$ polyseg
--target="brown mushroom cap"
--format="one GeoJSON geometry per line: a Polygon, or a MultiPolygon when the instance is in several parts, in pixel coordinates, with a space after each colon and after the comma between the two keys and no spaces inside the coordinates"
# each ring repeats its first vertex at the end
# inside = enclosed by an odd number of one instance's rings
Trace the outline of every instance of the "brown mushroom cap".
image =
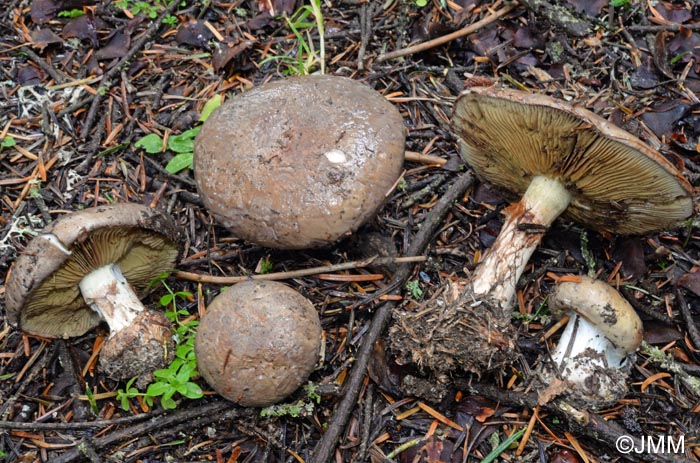
{"type": "Polygon", "coordinates": [[[275,281],[246,281],[228,288],[211,302],[198,327],[195,343],[198,370],[207,382],[222,396],[243,406],[267,406],[283,399],[297,389],[310,375],[318,358],[320,347],[321,326],[316,310],[308,300],[288,286],[275,281]]]}
{"type": "Polygon", "coordinates": [[[327,245],[355,230],[376,213],[402,170],[405,135],[402,119],[397,109],[382,96],[365,85],[347,78],[328,76],[307,76],[266,83],[233,98],[217,109],[203,125],[195,143],[194,168],[196,183],[205,205],[223,225],[240,237],[266,246],[280,248],[303,248],[327,245]]]}
{"type": "Polygon", "coordinates": [[[9,322],[23,331],[40,336],[64,338],[81,335],[101,322],[100,315],[87,306],[80,292],[79,283],[85,275],[96,269],[111,263],[118,263],[125,278],[137,293],[143,293],[154,278],[173,267],[181,252],[182,237],[175,223],[171,218],[152,208],[140,204],[124,203],[86,209],[63,216],[50,224],[32,240],[17,260],[8,279],[6,289],[6,311],[9,322]]]}
{"type": "Polygon", "coordinates": [[[494,87],[476,87],[464,92],[454,104],[453,126],[460,139],[460,146],[463,157],[483,179],[499,187],[520,195],[524,193],[534,175],[559,179],[572,195],[572,200],[564,215],[598,230],[624,234],[639,234],[675,226],[692,214],[692,188],[672,164],[640,140],[586,109],[547,96],[494,87]]]}

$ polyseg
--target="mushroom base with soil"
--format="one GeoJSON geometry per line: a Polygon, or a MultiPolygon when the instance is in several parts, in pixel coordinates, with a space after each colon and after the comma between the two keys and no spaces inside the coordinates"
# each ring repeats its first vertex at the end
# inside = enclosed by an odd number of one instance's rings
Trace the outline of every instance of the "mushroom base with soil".
{"type": "Polygon", "coordinates": [[[445,379],[447,374],[459,368],[477,374],[492,370],[502,370],[512,359],[515,353],[515,332],[508,318],[494,315],[496,310],[490,310],[483,301],[479,300],[471,289],[471,283],[463,281],[449,284],[440,292],[424,304],[412,308],[403,307],[395,310],[389,330],[390,349],[399,364],[414,364],[424,373],[430,372],[436,375],[438,381],[445,379]]]}

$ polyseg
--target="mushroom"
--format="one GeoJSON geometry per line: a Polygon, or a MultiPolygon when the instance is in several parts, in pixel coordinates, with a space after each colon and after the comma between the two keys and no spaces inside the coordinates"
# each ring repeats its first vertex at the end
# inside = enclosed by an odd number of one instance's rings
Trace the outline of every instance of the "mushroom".
{"type": "Polygon", "coordinates": [[[462,93],[454,104],[452,125],[458,140],[462,156],[480,178],[502,190],[522,198],[505,209],[506,220],[496,240],[468,280],[452,283],[432,304],[434,310],[398,310],[395,315],[391,349],[399,354],[399,361],[419,363],[440,374],[453,369],[455,364],[475,373],[501,368],[511,361],[515,351],[511,311],[517,283],[535,249],[552,223],[560,214],[599,231],[623,234],[642,234],[675,226],[693,213],[692,187],[669,161],[635,137],[586,109],[543,95],[533,94],[491,86],[471,88],[462,93]]]}
{"type": "Polygon", "coordinates": [[[478,298],[507,312],[511,307],[518,280],[542,237],[560,214],[600,231],[622,234],[643,234],[676,226],[692,214],[692,186],[669,161],[635,137],[586,109],[547,96],[494,87],[476,87],[464,92],[454,104],[453,127],[458,137],[462,156],[480,178],[503,190],[523,196],[505,210],[506,220],[501,232],[471,279],[473,292],[478,298]]]}
{"type": "MultiPolygon", "coordinates": [[[[626,377],[631,365],[630,360],[642,342],[642,322],[630,304],[609,284],[583,275],[580,282],[567,281],[558,284],[548,299],[548,305],[555,315],[569,315],[569,320],[556,348],[552,353],[552,362],[547,366],[545,374],[546,382],[551,384],[553,376],[563,380],[566,399],[574,404],[599,408],[615,402],[627,391],[626,377]]],[[[552,389],[557,390],[562,386],[554,385],[552,389]]]]}
{"type": "Polygon", "coordinates": [[[367,86],[344,77],[315,75],[288,79],[267,83],[236,96],[217,109],[205,122],[196,139],[194,153],[194,170],[197,187],[205,205],[221,223],[239,237],[269,247],[295,249],[326,246],[353,232],[375,214],[402,171],[405,133],[401,115],[384,97],[367,86]]]}
{"type": "Polygon", "coordinates": [[[243,406],[264,407],[280,401],[296,390],[309,377],[318,359],[321,345],[321,327],[318,315],[312,303],[288,286],[280,282],[248,280],[231,286],[212,300],[200,321],[195,340],[195,351],[199,372],[213,389],[227,399],[243,406]]]}
{"type": "Polygon", "coordinates": [[[110,377],[121,379],[139,376],[137,383],[142,387],[150,380],[152,371],[163,367],[172,353],[172,330],[164,313],[145,309],[140,300],[152,280],[173,267],[181,253],[183,238],[176,224],[171,218],[152,208],[138,204],[125,203],[90,208],[64,215],[47,226],[31,241],[16,261],[6,285],[6,313],[11,324],[24,332],[48,338],[67,338],[81,335],[104,321],[109,327],[110,333],[101,350],[99,366],[110,377]]]}

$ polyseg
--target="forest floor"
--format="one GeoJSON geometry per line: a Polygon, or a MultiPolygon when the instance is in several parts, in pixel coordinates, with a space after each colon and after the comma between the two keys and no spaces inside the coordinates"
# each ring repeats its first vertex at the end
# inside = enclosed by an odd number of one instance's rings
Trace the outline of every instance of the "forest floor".
{"type": "MultiPolygon", "coordinates": [[[[357,268],[282,280],[313,302],[322,319],[324,355],[309,379],[311,387],[297,391],[282,407],[268,410],[240,407],[221,398],[197,375],[187,379],[205,390],[204,398],[186,398],[175,392],[173,409],[156,398],[151,404],[125,383],[106,379],[95,366],[95,351],[108,332],[102,327],[70,340],[45,339],[16,331],[5,318],[0,327],[0,460],[8,462],[290,462],[665,461],[700,461],[700,223],[695,216],[674,229],[630,238],[588,230],[563,218],[556,221],[531,260],[518,286],[514,322],[518,355],[509,367],[477,376],[456,369],[445,379],[395,359],[387,328],[394,310],[421,310],[451,281],[467,280],[480,256],[490,247],[503,222],[504,197],[472,175],[461,160],[451,123],[452,105],[468,80],[487,79],[521,91],[543,93],[581,105],[631,132],[664,155],[697,189],[700,177],[700,6],[691,1],[583,0],[492,2],[473,0],[281,0],[182,1],[152,0],[9,0],[0,12],[0,307],[4,307],[5,282],[15,260],[38,230],[70,211],[116,202],[148,203],[172,214],[187,235],[188,251],[176,269],[205,276],[240,276],[314,268],[356,260],[367,254],[358,245],[380,235],[388,255],[425,255],[427,261],[373,269],[357,268]],[[434,157],[406,162],[401,184],[374,218],[351,237],[327,249],[284,251],[244,242],[219,224],[202,205],[190,166],[193,131],[208,106],[266,82],[324,70],[325,74],[349,77],[373,88],[399,109],[407,131],[406,150],[434,157]],[[617,286],[644,320],[644,343],[629,373],[627,394],[609,408],[567,410],[557,400],[537,402],[531,377],[559,334],[545,335],[555,323],[544,301],[561,277],[590,273],[617,286]],[[663,438],[684,447],[620,451],[627,437],[636,446],[663,438]],[[407,393],[404,380],[410,376],[425,386],[417,395],[407,393]]],[[[179,323],[192,325],[222,287],[204,278],[197,283],[183,273],[167,277],[144,301],[152,306],[177,304],[179,323]]]]}

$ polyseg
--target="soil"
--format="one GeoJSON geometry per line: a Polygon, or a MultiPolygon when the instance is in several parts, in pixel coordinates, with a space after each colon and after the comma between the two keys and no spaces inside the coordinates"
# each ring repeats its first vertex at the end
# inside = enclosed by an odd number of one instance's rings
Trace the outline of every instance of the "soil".
{"type": "Polygon", "coordinates": [[[500,230],[507,197],[478,180],[461,159],[450,122],[453,102],[466,85],[495,83],[523,91],[542,93],[583,106],[637,136],[668,159],[697,190],[700,184],[700,7],[693,2],[522,0],[515,2],[467,0],[314,0],[320,9],[315,14],[310,0],[167,1],[9,0],[0,12],[0,93],[0,315],[0,460],[11,462],[171,462],[482,461],[490,454],[499,461],[700,461],[700,223],[695,215],[674,229],[630,237],[601,233],[559,218],[546,234],[518,285],[509,358],[493,371],[454,365],[424,368],[410,352],[391,351],[391,336],[425,339],[419,316],[392,322],[392,313],[416,313],[467,279],[500,230]],[[55,219],[72,211],[115,202],[139,202],[172,214],[187,235],[188,249],[176,270],[143,299],[152,309],[177,302],[180,322],[196,322],[211,300],[236,277],[322,268],[278,277],[314,303],[323,327],[322,357],[308,380],[314,387],[299,390],[274,410],[241,407],[218,396],[200,376],[190,378],[205,394],[199,399],[173,394],[174,406],[134,394],[123,402],[116,392],[128,386],[102,375],[95,361],[108,330],[104,325],[79,337],[58,341],[20,333],[4,317],[5,280],[33,235],[55,219]],[[403,115],[409,156],[400,179],[377,214],[352,236],[323,249],[279,250],[244,241],[222,226],[202,204],[189,163],[193,131],[218,98],[228,99],[264,83],[297,74],[322,73],[352,78],[384,95],[403,115]],[[557,281],[590,272],[616,286],[644,320],[645,340],[630,369],[625,396],[607,408],[573,407],[559,399],[567,384],[551,384],[545,397],[537,395],[537,372],[559,335],[545,300],[557,281]],[[377,265],[366,256],[425,256],[423,261],[377,265]],[[655,438],[685,444],[662,452],[643,446],[655,438]],[[620,442],[631,442],[638,451],[621,449],[620,442]]]}

